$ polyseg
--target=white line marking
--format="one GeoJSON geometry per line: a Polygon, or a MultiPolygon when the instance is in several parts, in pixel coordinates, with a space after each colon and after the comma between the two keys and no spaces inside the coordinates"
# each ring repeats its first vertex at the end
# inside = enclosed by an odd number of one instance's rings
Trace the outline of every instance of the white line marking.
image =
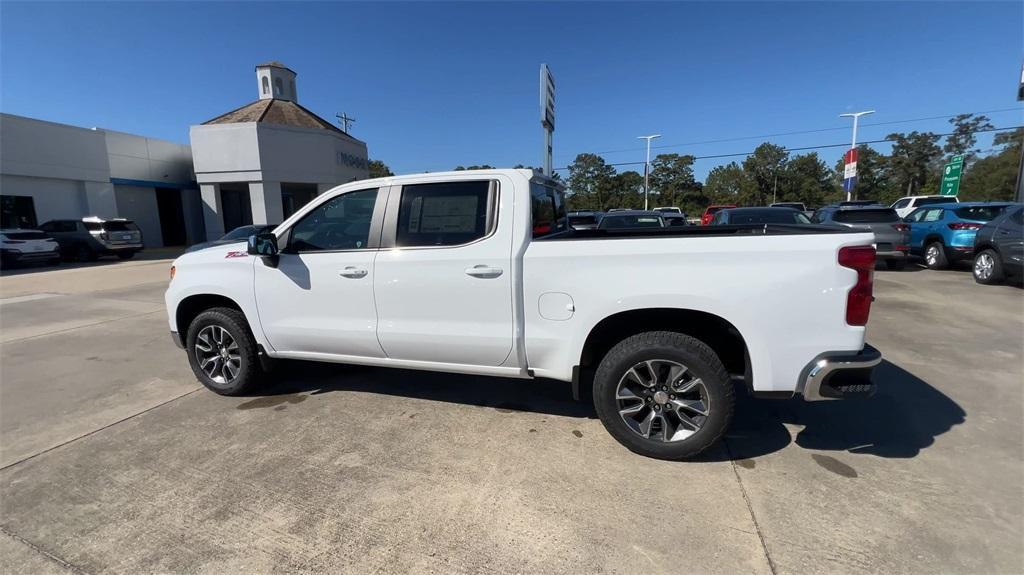
{"type": "Polygon", "coordinates": [[[23,302],[47,299],[55,297],[63,297],[65,294],[51,293],[39,293],[41,294],[36,294],[12,297],[0,299],[0,306],[7,304],[19,303],[23,302]]]}

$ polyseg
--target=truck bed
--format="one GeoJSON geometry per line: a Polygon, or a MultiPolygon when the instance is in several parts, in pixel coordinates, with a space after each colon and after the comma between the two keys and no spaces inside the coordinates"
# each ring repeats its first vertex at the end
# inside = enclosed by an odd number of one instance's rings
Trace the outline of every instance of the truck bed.
{"type": "Polygon", "coordinates": [[[658,228],[606,229],[573,230],[540,238],[533,241],[553,241],[599,239],[669,237],[710,237],[749,236],[816,235],[821,234],[845,234],[858,233],[858,230],[845,227],[810,224],[737,224],[733,225],[699,226],[686,226],[658,228]]]}

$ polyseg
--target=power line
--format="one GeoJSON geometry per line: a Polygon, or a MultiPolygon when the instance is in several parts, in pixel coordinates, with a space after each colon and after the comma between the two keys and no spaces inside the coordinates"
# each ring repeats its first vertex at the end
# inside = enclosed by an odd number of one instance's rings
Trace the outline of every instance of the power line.
{"type": "MultiPolygon", "coordinates": [[[[652,146],[652,149],[663,149],[737,141],[766,138],[836,131],[849,131],[849,126],[814,129],[794,131],[752,136],[735,137],[676,144],[665,144],[657,146],[652,146]]],[[[951,114],[910,119],[897,120],[867,124],[861,124],[861,128],[866,127],[901,124],[951,118],[958,114],[951,114]]],[[[1022,107],[1015,107],[983,111],[971,113],[971,115],[993,114],[1014,111],[1024,111],[1022,107]]],[[[641,151],[641,147],[595,152],[597,155],[641,151]]]]}
{"type": "MultiPolygon", "coordinates": [[[[845,142],[838,144],[829,144],[789,148],[783,147],[787,152],[811,150],[841,147],[849,147],[849,143],[845,142]]],[[[749,156],[755,152],[750,152],[723,154],[700,156],[694,156],[694,160],[713,159],[718,159],[732,157],[749,156]]],[[[1009,131],[1024,128],[1024,125],[1008,127],[977,130],[969,132],[970,134],[1009,131]]],[[[620,166],[642,165],[646,162],[640,161],[635,162],[627,162],[611,163],[606,165],[615,167],[620,166]]],[[[885,139],[858,142],[858,146],[862,145],[880,143],[893,142],[893,140],[885,139]]],[[[940,138],[947,137],[956,134],[956,132],[937,134],[940,138]]],[[[567,166],[560,168],[555,168],[555,171],[565,171],[570,168],[567,166]]]]}

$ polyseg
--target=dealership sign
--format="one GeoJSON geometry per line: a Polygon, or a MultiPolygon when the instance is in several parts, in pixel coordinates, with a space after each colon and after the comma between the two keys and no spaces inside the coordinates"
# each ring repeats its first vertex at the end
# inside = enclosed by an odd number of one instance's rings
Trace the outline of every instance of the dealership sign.
{"type": "Polygon", "coordinates": [[[844,154],[844,176],[843,185],[844,191],[849,192],[853,189],[856,184],[857,176],[857,160],[858,154],[856,148],[852,148],[844,154]]]}
{"type": "Polygon", "coordinates": [[[552,139],[555,123],[555,85],[553,75],[546,64],[541,64],[540,71],[540,116],[543,133],[543,171],[545,175],[552,176],[552,154],[553,150],[552,139]]]}

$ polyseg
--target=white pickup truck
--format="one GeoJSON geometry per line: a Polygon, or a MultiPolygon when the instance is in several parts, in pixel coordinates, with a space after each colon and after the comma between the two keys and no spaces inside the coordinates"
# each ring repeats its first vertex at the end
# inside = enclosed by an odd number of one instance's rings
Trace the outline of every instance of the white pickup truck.
{"type": "Polygon", "coordinates": [[[223,395],[251,394],[276,357],[519,378],[546,378],[571,383],[575,398],[590,392],[598,415],[611,435],[634,452],[663,459],[683,459],[703,451],[724,435],[733,414],[735,385],[745,385],[756,396],[819,399],[864,396],[872,393],[871,371],[882,357],[863,342],[872,295],[874,252],[871,232],[798,225],[754,225],[575,231],[568,228],[561,185],[531,170],[481,170],[393,177],[349,183],[322,194],[269,233],[251,237],[247,244],[222,245],[186,254],[174,261],[166,301],[173,340],[186,351],[195,376],[208,388],[223,395]]]}

